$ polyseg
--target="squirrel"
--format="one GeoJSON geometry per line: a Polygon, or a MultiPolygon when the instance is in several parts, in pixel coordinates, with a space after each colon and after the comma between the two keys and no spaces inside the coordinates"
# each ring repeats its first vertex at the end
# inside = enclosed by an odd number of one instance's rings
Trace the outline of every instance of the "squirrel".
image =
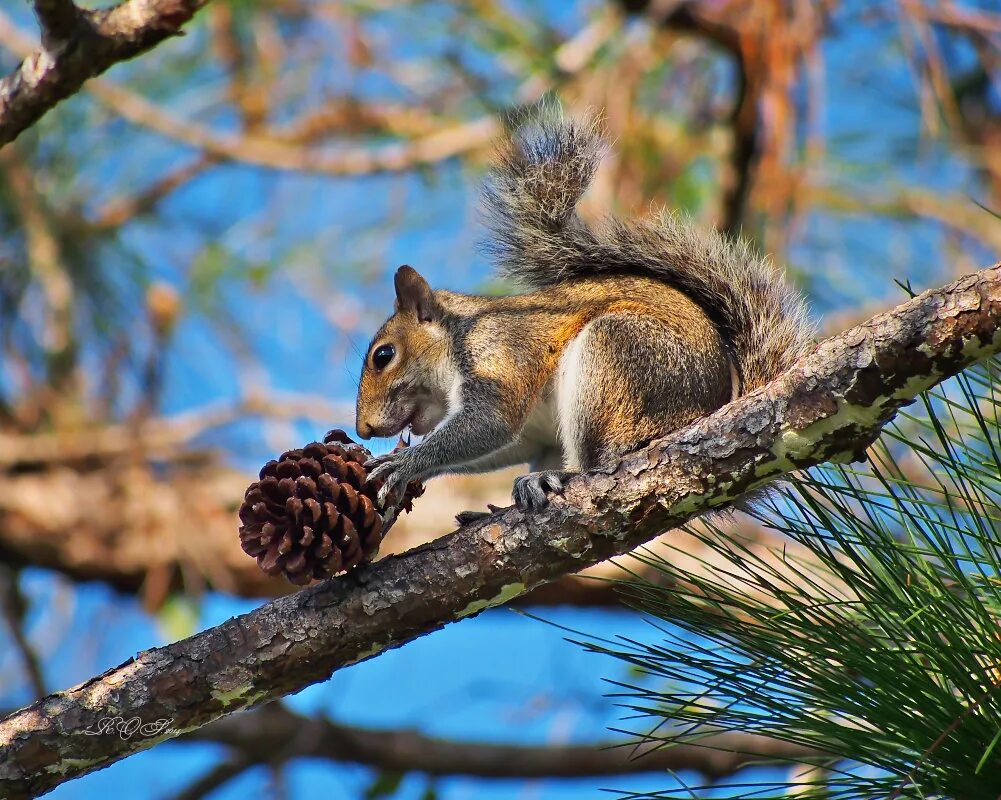
{"type": "MultiPolygon", "coordinates": [[[[576,210],[605,153],[601,125],[594,117],[574,121],[555,108],[516,129],[501,146],[484,190],[490,248],[502,275],[528,288],[527,293],[486,298],[433,289],[415,269],[404,265],[395,273],[395,312],[378,331],[367,350],[358,391],[356,426],[360,437],[393,436],[408,428],[425,438],[416,445],[369,460],[370,478],[383,480],[379,501],[411,481],[448,473],[482,472],[528,462],[533,471],[515,480],[512,497],[521,511],[542,509],[573,473],[612,468],[622,456],[768,383],[809,349],[814,333],[803,298],[768,259],[758,255],[750,245],[698,227],[674,212],[635,222],[611,218],[589,226],[576,210]]],[[[460,523],[481,516],[465,511],[460,523]]]]}

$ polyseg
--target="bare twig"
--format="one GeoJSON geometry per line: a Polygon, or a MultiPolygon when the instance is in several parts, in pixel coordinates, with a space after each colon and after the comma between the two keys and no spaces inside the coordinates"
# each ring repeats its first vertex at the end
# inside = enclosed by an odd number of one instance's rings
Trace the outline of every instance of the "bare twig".
{"type": "Polygon", "coordinates": [[[215,163],[215,159],[202,155],[167,172],[148,186],[134,194],[111,199],[85,224],[93,230],[108,230],[117,228],[138,216],[148,213],[154,209],[161,200],[202,173],[215,163]]]}
{"type": "Polygon", "coordinates": [[[21,591],[18,580],[18,573],[6,565],[0,564],[0,609],[16,649],[20,655],[28,678],[36,697],[41,698],[47,694],[40,661],[24,630],[24,625],[27,609],[26,600],[21,591]]]}
{"type": "Polygon", "coordinates": [[[948,27],[964,30],[970,30],[993,34],[1001,34],[1001,15],[987,10],[958,6],[952,1],[926,3],[915,0],[902,0],[903,7],[914,17],[922,17],[948,27]]]}
{"type": "Polygon", "coordinates": [[[255,766],[255,762],[243,756],[236,756],[218,764],[174,796],[174,800],[202,800],[227,783],[255,766]]]}
{"type": "Polygon", "coordinates": [[[1001,227],[990,213],[967,197],[938,193],[926,189],[911,187],[902,187],[896,191],[874,193],[861,197],[839,190],[835,187],[818,187],[810,188],[806,195],[809,202],[828,211],[844,214],[856,214],[868,217],[877,214],[892,217],[916,218],[933,220],[961,234],[977,239],[992,251],[1001,253],[1001,227]]]}
{"type": "Polygon", "coordinates": [[[0,149],[0,168],[12,195],[16,200],[16,207],[24,230],[28,264],[42,290],[45,301],[45,312],[39,339],[47,355],[49,387],[59,392],[64,392],[74,365],[73,297],[74,287],[66,268],[61,243],[29,165],[15,147],[0,149]]]}
{"type": "Polygon", "coordinates": [[[374,147],[352,147],[326,152],[262,136],[216,131],[189,120],[175,117],[144,98],[106,80],[89,86],[90,93],[126,120],[198,149],[216,159],[246,163],[269,169],[309,172],[337,176],[347,176],[406,171],[423,165],[436,163],[487,147],[501,132],[496,118],[486,117],[442,126],[437,131],[411,140],[374,147]]]}
{"type": "MultiPolygon", "coordinates": [[[[92,80],[87,88],[91,95],[128,121],[195,148],[211,159],[246,163],[269,169],[299,171],[341,176],[403,171],[449,159],[488,146],[500,133],[499,123],[492,117],[482,117],[473,121],[442,125],[435,131],[411,140],[375,147],[356,147],[324,152],[278,138],[261,135],[217,131],[191,120],[177,117],[141,96],[108,80],[92,80]]],[[[0,11],[0,41],[16,52],[24,53],[28,45],[26,38],[0,11]]],[[[3,84],[0,82],[0,144],[3,140],[3,84]]]]}
{"type": "MultiPolygon", "coordinates": [[[[371,109],[365,112],[370,122],[379,120],[394,133],[408,137],[401,141],[376,147],[347,147],[327,151],[301,145],[332,124],[330,113],[307,117],[271,135],[261,130],[233,133],[215,130],[192,120],[178,117],[124,87],[106,80],[91,80],[86,87],[92,96],[127,121],[197,149],[209,158],[222,161],[237,161],[268,169],[307,172],[336,176],[352,176],[405,171],[462,156],[488,147],[502,131],[500,121],[491,115],[460,122],[439,120],[431,127],[420,111],[391,107],[371,109]]],[[[571,74],[584,68],[612,28],[606,21],[588,27],[558,48],[555,56],[564,73],[571,74]]],[[[32,47],[30,39],[13,24],[9,17],[0,12],[0,43],[28,58],[32,47]]],[[[535,100],[550,87],[549,83],[530,79],[519,89],[517,96],[523,103],[535,100]]],[[[0,83],[0,144],[2,140],[3,91],[0,83]]],[[[186,0],[203,6],[209,0],[186,0]]],[[[345,109],[341,108],[337,112],[334,119],[342,118],[345,109]]]]}

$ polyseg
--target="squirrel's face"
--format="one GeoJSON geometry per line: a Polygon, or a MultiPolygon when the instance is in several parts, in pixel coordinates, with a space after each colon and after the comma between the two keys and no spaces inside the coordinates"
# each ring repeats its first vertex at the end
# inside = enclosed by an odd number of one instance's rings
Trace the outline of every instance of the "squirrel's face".
{"type": "Polygon", "coordinates": [[[450,341],[441,322],[441,310],[424,278],[409,266],[399,267],[395,277],[396,310],[374,337],[367,351],[358,390],[356,412],[356,429],[362,438],[396,435],[409,426],[414,433],[422,436],[442,421],[448,410],[448,392],[454,377],[451,361],[450,341]]]}

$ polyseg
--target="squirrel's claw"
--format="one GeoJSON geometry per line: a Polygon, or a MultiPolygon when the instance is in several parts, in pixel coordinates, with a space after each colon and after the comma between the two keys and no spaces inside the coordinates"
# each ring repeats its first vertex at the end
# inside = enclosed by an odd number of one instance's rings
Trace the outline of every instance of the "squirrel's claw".
{"type": "Polygon", "coordinates": [[[379,507],[385,509],[387,505],[388,498],[393,488],[393,483],[387,479],[377,493],[377,500],[379,507]]]}
{"type": "Polygon", "coordinates": [[[522,511],[532,511],[544,508],[549,502],[547,495],[550,492],[561,493],[563,489],[563,483],[572,473],[554,470],[547,470],[530,473],[515,479],[512,495],[516,505],[522,511]]]}
{"type": "Polygon", "coordinates": [[[364,467],[370,471],[368,476],[369,480],[382,480],[383,484],[376,497],[381,508],[386,508],[389,497],[397,488],[402,489],[413,477],[406,472],[400,452],[392,453],[374,457],[365,462],[364,467]]]}
{"type": "Polygon", "coordinates": [[[385,464],[394,458],[395,453],[388,453],[381,455],[371,457],[363,463],[363,467],[368,470],[373,470],[373,476],[375,472],[379,472],[377,468],[385,464]]]}

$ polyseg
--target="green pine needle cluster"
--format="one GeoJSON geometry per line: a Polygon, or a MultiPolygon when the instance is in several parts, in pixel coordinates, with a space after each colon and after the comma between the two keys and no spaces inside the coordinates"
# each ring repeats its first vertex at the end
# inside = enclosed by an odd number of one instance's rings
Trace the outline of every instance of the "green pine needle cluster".
{"type": "MultiPolygon", "coordinates": [[[[662,744],[693,743],[717,731],[749,731],[812,747],[831,755],[811,761],[818,767],[783,785],[745,782],[728,797],[777,797],[996,800],[1001,796],[1001,492],[1001,364],[995,361],[972,369],[923,398],[889,427],[863,467],[826,466],[796,478],[766,504],[757,520],[801,546],[809,559],[782,551],[766,559],[710,522],[689,529],[712,549],[715,568],[704,578],[683,574],[672,564],[671,551],[647,551],[639,556],[660,578],[621,582],[629,603],[663,621],[650,641],[607,640],[584,643],[592,649],[614,655],[634,666],[635,685],[618,685],[617,695],[646,740],[662,744]]],[[[642,797],[693,797],[696,787],[685,788],[642,797]]]]}

